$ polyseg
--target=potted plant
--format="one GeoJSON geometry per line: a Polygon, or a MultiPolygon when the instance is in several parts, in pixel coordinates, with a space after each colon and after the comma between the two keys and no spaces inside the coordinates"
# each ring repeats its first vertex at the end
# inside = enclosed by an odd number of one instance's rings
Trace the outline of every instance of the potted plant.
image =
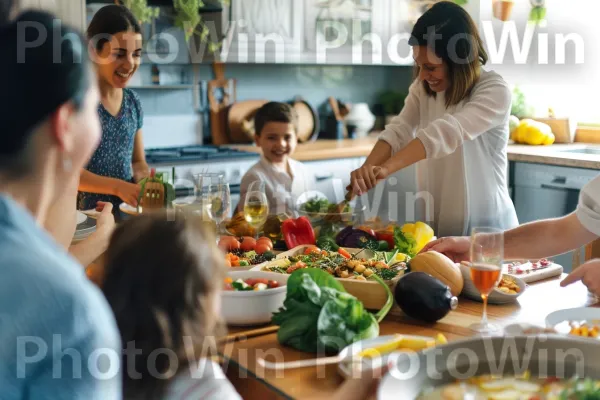
{"type": "MultiPolygon", "coordinates": [[[[160,11],[158,7],[149,7],[147,4],[147,0],[122,0],[122,4],[130,10],[138,20],[139,24],[150,23],[154,21],[159,15],[160,11]]],[[[117,1],[114,2],[117,3],[117,1]]]]}
{"type": "Polygon", "coordinates": [[[391,119],[399,114],[403,108],[406,95],[406,93],[389,90],[390,91],[385,91],[379,94],[378,99],[379,104],[382,106],[385,118],[385,124],[388,124],[391,119]]]}

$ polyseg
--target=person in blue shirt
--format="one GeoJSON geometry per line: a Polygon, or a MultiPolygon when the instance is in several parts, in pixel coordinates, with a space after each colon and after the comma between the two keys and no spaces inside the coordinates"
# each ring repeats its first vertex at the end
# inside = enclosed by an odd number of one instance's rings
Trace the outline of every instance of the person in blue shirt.
{"type": "Polygon", "coordinates": [[[87,35],[92,49],[91,53],[98,75],[100,94],[100,102],[98,110],[102,128],[102,138],[100,144],[82,173],[79,187],[78,206],[80,210],[94,209],[99,201],[112,203],[117,216],[120,205],[124,202],[133,207],[137,206],[141,186],[137,183],[151,173],[146,162],[142,136],[143,112],[140,100],[136,93],[126,87],[130,80],[137,71],[141,63],[142,41],[141,28],[137,20],[129,9],[120,5],[106,5],[96,12],[87,28],[87,35]]]}
{"type": "Polygon", "coordinates": [[[28,11],[0,27],[0,110],[0,124],[2,135],[0,142],[0,277],[0,398],[5,399],[122,399],[121,342],[115,319],[105,298],[97,287],[89,281],[80,265],[43,227],[50,207],[60,196],[70,182],[78,176],[99,143],[100,127],[97,111],[99,92],[84,40],[76,31],[62,24],[52,15],[44,12],[28,11]]]}

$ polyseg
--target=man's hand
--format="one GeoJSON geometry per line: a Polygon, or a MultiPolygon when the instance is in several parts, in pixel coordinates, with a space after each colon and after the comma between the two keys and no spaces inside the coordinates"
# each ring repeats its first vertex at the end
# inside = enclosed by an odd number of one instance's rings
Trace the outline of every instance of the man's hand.
{"type": "Polygon", "coordinates": [[[110,237],[115,227],[115,219],[112,213],[113,207],[112,203],[106,202],[98,202],[97,205],[96,210],[101,212],[97,219],[96,232],[106,238],[110,237]]]}
{"type": "Polygon", "coordinates": [[[600,296],[600,259],[594,259],[585,263],[576,269],[571,273],[561,282],[561,286],[564,287],[581,280],[591,293],[600,296]]]}
{"type": "Polygon", "coordinates": [[[433,250],[445,255],[457,264],[463,261],[470,261],[470,246],[471,242],[469,237],[444,237],[431,242],[424,246],[420,253],[422,253],[433,250]]]}

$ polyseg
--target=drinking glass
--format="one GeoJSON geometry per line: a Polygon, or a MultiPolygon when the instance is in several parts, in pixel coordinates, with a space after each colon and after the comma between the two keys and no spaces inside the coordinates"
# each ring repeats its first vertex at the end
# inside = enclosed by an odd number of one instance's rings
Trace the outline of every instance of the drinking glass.
{"type": "Polygon", "coordinates": [[[496,331],[499,327],[488,322],[487,315],[487,299],[492,290],[498,286],[502,276],[502,269],[504,253],[504,241],[503,230],[495,228],[477,227],[472,230],[471,237],[470,260],[471,258],[470,271],[471,278],[475,287],[479,290],[483,303],[483,315],[480,323],[473,324],[469,327],[477,332],[486,333],[496,331]]]}
{"type": "Polygon", "coordinates": [[[255,229],[255,237],[258,238],[260,229],[265,223],[269,214],[269,206],[266,194],[264,182],[256,181],[251,183],[245,198],[244,207],[244,216],[249,225],[255,229]]]}
{"type": "Polygon", "coordinates": [[[230,188],[228,183],[211,183],[208,187],[208,203],[207,210],[211,219],[214,220],[217,226],[217,233],[220,234],[221,224],[225,218],[229,216],[231,205],[231,201],[230,188]]]}

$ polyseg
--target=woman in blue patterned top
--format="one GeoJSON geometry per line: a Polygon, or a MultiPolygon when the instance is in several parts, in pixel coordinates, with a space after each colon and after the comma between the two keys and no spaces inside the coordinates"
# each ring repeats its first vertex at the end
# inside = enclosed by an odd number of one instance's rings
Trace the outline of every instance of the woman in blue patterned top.
{"type": "Polygon", "coordinates": [[[95,209],[98,201],[111,202],[114,210],[118,210],[121,203],[126,202],[135,208],[141,187],[137,183],[145,177],[149,176],[149,169],[146,162],[142,136],[143,114],[139,98],[132,90],[125,88],[129,80],[138,69],[141,61],[142,41],[141,28],[133,15],[125,6],[109,5],[100,9],[92,19],[87,33],[95,52],[92,56],[96,64],[99,80],[101,99],[98,110],[102,126],[102,141],[86,168],[82,173],[79,186],[78,209],[95,209]]]}

